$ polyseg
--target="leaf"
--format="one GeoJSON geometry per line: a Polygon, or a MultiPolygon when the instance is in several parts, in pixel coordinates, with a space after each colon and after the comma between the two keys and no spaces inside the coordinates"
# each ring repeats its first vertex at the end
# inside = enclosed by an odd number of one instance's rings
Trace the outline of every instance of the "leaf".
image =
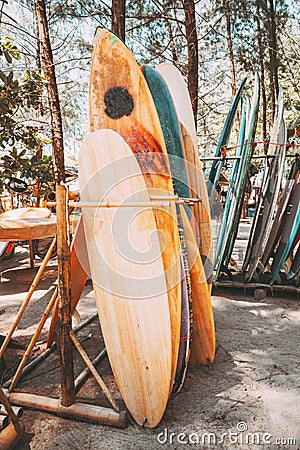
{"type": "Polygon", "coordinates": [[[8,63],[12,63],[12,59],[11,56],[7,50],[4,50],[4,55],[8,63]]]}
{"type": "Polygon", "coordinates": [[[0,70],[0,77],[4,84],[7,84],[7,78],[4,72],[0,70]]]}
{"type": "Polygon", "coordinates": [[[13,72],[11,71],[8,76],[7,79],[7,84],[10,84],[12,82],[13,78],[13,72]]]}

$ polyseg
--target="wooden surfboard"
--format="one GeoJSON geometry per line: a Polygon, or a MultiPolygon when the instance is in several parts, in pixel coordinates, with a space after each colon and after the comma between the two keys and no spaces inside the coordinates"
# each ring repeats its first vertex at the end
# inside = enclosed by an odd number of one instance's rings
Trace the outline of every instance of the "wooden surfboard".
{"type": "Polygon", "coordinates": [[[116,203],[125,207],[83,208],[84,226],[93,283],[101,327],[110,362],[116,381],[125,403],[137,423],[151,428],[156,426],[162,418],[170,393],[171,366],[172,358],[171,329],[167,290],[158,234],[146,184],[136,159],[126,142],[113,130],[98,130],[86,137],[81,148],[79,158],[79,177],[82,202],[116,203]],[[137,202],[143,202],[141,207],[124,206],[137,202]]]}
{"type": "MultiPolygon", "coordinates": [[[[145,178],[146,185],[152,195],[174,195],[169,163],[163,135],[155,106],[145,79],[137,63],[128,48],[112,33],[104,29],[98,29],[94,39],[90,83],[90,115],[91,131],[106,128],[114,129],[125,139],[138,161],[145,178]]],[[[180,247],[175,204],[171,204],[170,208],[155,209],[154,213],[157,228],[159,232],[163,261],[166,277],[168,292],[172,333],[172,378],[174,383],[176,369],[180,336],[181,294],[180,269],[180,247]]]]}
{"type": "Polygon", "coordinates": [[[183,205],[180,205],[180,211],[184,229],[185,240],[187,248],[190,270],[192,288],[193,306],[193,330],[191,336],[192,342],[191,349],[190,362],[194,363],[197,361],[205,365],[209,365],[213,363],[215,354],[215,333],[214,320],[209,287],[207,283],[197,243],[183,205]]]}

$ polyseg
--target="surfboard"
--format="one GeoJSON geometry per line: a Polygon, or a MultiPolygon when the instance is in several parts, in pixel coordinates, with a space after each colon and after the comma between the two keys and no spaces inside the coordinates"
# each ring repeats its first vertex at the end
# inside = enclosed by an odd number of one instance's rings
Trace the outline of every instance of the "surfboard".
{"type": "Polygon", "coordinates": [[[221,271],[228,271],[228,267],[233,249],[238,230],[244,198],[244,193],[246,182],[246,178],[253,152],[255,136],[259,110],[260,88],[260,79],[258,74],[256,73],[253,93],[250,107],[249,116],[246,122],[245,140],[241,157],[236,183],[235,196],[236,200],[232,208],[228,217],[228,224],[227,233],[224,237],[222,246],[220,252],[219,260],[216,267],[215,276],[215,281],[219,278],[221,271]]]}
{"type": "Polygon", "coordinates": [[[202,200],[201,202],[195,203],[191,210],[198,226],[199,242],[199,246],[200,252],[208,282],[211,283],[212,279],[213,256],[212,231],[210,209],[206,183],[199,157],[195,122],[192,107],[187,85],[180,71],[172,64],[167,61],[156,66],[156,70],[161,74],[164,79],[171,94],[179,121],[183,140],[183,145],[184,157],[187,163],[187,167],[191,196],[202,200]]]}
{"type": "MultiPolygon", "coordinates": [[[[128,48],[112,33],[104,29],[98,29],[94,39],[93,48],[89,95],[90,99],[90,123],[92,131],[103,128],[113,129],[123,137],[135,155],[143,173],[147,187],[152,195],[174,195],[169,162],[162,131],[156,109],[150,92],[145,79],[137,63],[128,48]]],[[[174,382],[176,369],[180,336],[181,304],[180,255],[180,247],[175,204],[172,203],[170,207],[161,209],[157,208],[154,212],[156,224],[159,231],[163,262],[165,271],[168,290],[172,335],[172,382],[174,382]]]]}
{"type": "Polygon", "coordinates": [[[266,173],[265,178],[263,181],[251,229],[242,271],[246,273],[245,281],[250,281],[252,278],[262,256],[264,252],[265,246],[270,232],[282,178],[285,160],[286,147],[285,146],[287,137],[286,128],[283,118],[283,91],[280,89],[278,100],[278,109],[275,117],[268,150],[268,154],[274,157],[270,163],[269,169],[266,173]]]}
{"type": "Polygon", "coordinates": [[[181,123],[181,128],[184,146],[183,145],[185,158],[187,162],[187,167],[189,175],[191,192],[191,197],[200,200],[200,201],[193,204],[192,209],[198,228],[199,242],[198,240],[199,249],[210,292],[211,292],[213,267],[213,244],[211,218],[209,202],[206,184],[197,149],[194,145],[193,139],[187,129],[181,123]]]}
{"type": "Polygon", "coordinates": [[[275,283],[277,275],[278,275],[288,257],[296,237],[299,231],[300,223],[300,183],[299,178],[296,186],[292,193],[287,213],[288,215],[280,240],[276,249],[271,268],[271,274],[272,274],[270,282],[271,285],[275,283]]]}
{"type": "MultiPolygon", "coordinates": [[[[191,283],[189,269],[188,260],[184,261],[184,258],[188,259],[187,250],[181,253],[181,275],[182,279],[181,286],[181,299],[182,303],[181,310],[180,341],[179,347],[177,365],[174,385],[172,390],[172,394],[180,392],[185,380],[190,354],[190,315],[189,304],[191,301],[191,283]]],[[[183,228],[179,228],[179,232],[182,240],[184,240],[183,228]]]]}
{"type": "Polygon", "coordinates": [[[82,144],[79,156],[79,171],[80,193],[82,202],[102,202],[106,207],[93,208],[83,207],[82,212],[90,266],[100,323],[109,359],[116,382],[127,407],[137,423],[151,428],[156,426],[161,419],[166,407],[170,392],[172,349],[170,316],[166,282],[158,234],[147,187],[139,165],[127,143],[113,130],[98,130],[88,135],[82,144]],[[142,206],[131,206],[135,203],[142,206]],[[108,206],[117,203],[116,207],[108,206]]]}
{"type": "Polygon", "coordinates": [[[298,248],[294,257],[292,263],[290,270],[287,276],[288,280],[294,280],[294,278],[296,278],[300,271],[300,254],[299,235],[299,230],[297,235],[296,238],[298,244],[298,248]]]}
{"type": "MultiPolygon", "coordinates": [[[[227,146],[232,128],[236,114],[243,90],[247,80],[247,78],[244,78],[239,87],[232,101],[222,129],[220,137],[215,152],[215,157],[220,157],[222,154],[222,148],[227,146]]],[[[219,160],[213,160],[211,168],[208,179],[208,193],[210,197],[218,182],[223,164],[223,160],[221,159],[219,160]]]]}
{"type": "Polygon", "coordinates": [[[245,99],[241,98],[241,112],[240,125],[239,136],[236,154],[237,158],[233,165],[228,187],[227,192],[222,219],[221,228],[220,228],[215,257],[214,264],[216,268],[218,262],[223,243],[224,238],[226,234],[228,227],[228,219],[231,211],[236,201],[235,190],[240,162],[241,155],[242,155],[245,136],[246,120],[247,115],[247,111],[249,111],[249,99],[243,100],[245,99]]]}
{"type": "Polygon", "coordinates": [[[276,213],[270,233],[264,252],[262,256],[262,264],[265,268],[272,255],[277,244],[283,229],[285,222],[287,218],[287,209],[290,202],[290,198],[293,191],[297,183],[300,173],[300,158],[297,157],[293,163],[289,173],[288,179],[286,181],[284,189],[276,213]]]}
{"type": "MultiPolygon", "coordinates": [[[[171,171],[176,193],[182,197],[187,197],[191,194],[189,188],[190,184],[183,152],[182,140],[177,116],[170,93],[164,80],[160,74],[154,69],[148,66],[144,66],[143,70],[158,112],[159,117],[164,135],[167,150],[169,155],[171,171]]],[[[207,283],[200,255],[198,250],[195,256],[198,260],[198,269],[197,276],[202,278],[201,283],[194,278],[191,291],[192,297],[192,306],[190,307],[191,323],[191,332],[192,350],[194,346],[194,314],[198,319],[202,314],[206,317],[202,305],[210,305],[211,309],[210,292],[207,283]],[[198,272],[201,268],[202,273],[198,272]]],[[[205,364],[212,363],[212,351],[208,357],[205,353],[195,358],[205,364]]],[[[191,212],[189,207],[185,204],[184,209],[184,220],[187,217],[194,232],[193,223],[190,218],[191,212]]],[[[193,237],[189,235],[190,227],[186,231],[187,225],[183,225],[184,242],[186,232],[190,241],[193,237]]],[[[201,328],[201,341],[203,341],[205,332],[201,328]]],[[[197,242],[194,235],[194,239],[192,242],[197,248],[197,242]]],[[[179,220],[181,223],[183,213],[180,212],[179,220]]],[[[195,270],[195,265],[193,264],[189,271],[195,270]]],[[[200,327],[197,321],[197,332],[200,327]]],[[[196,333],[196,340],[200,339],[196,333]]],[[[180,222],[179,229],[181,228],[180,222]]]]}
{"type": "Polygon", "coordinates": [[[214,319],[209,286],[207,283],[201,257],[200,258],[199,250],[192,228],[183,205],[180,205],[180,213],[182,220],[190,268],[190,272],[193,298],[193,328],[191,331],[191,336],[192,342],[190,360],[191,364],[198,362],[205,365],[209,365],[213,363],[215,354],[215,334],[214,319]]]}

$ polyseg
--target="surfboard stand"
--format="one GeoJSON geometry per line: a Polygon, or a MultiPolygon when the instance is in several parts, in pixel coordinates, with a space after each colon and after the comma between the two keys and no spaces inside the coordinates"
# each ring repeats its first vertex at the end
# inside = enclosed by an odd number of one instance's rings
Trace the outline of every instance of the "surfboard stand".
{"type": "Polygon", "coordinates": [[[253,297],[257,300],[262,300],[260,299],[266,298],[268,293],[273,297],[275,292],[280,293],[289,293],[295,295],[295,299],[300,297],[300,289],[295,286],[287,285],[272,285],[260,283],[248,283],[233,281],[229,281],[217,281],[213,282],[213,287],[215,295],[217,291],[226,289],[227,290],[242,290],[245,294],[250,291],[253,293],[253,297]]]}
{"type": "MultiPolygon", "coordinates": [[[[12,391],[23,374],[39,363],[25,365],[30,353],[56,298],[57,294],[55,290],[48,305],[15,375],[12,379],[4,384],[10,388],[4,391],[9,401],[13,404],[56,414],[65,418],[88,421],[124,428],[127,424],[129,415],[128,411],[120,411],[119,407],[95,368],[96,363],[103,359],[106,353],[105,348],[92,363],[76,337],[75,333],[78,329],[72,331],[71,314],[71,304],[68,271],[68,259],[70,255],[70,250],[68,240],[68,221],[66,217],[67,195],[66,187],[59,184],[56,188],[57,210],[57,246],[61,245],[64,249],[58,269],[58,279],[61,284],[60,289],[64,294],[58,297],[59,311],[58,317],[59,321],[58,331],[59,335],[58,344],[60,352],[61,380],[61,398],[57,399],[39,395],[12,391]],[[111,409],[75,401],[75,393],[91,371],[112,407],[111,409]],[[75,346],[84,360],[87,367],[77,378],[74,383],[73,364],[73,344],[75,346]]],[[[18,324],[16,320],[7,338],[6,347],[2,346],[0,350],[2,356],[13,332],[18,324]]],[[[54,345],[46,350],[47,356],[41,355],[37,358],[41,363],[53,350],[54,345]]],[[[18,322],[30,299],[27,294],[25,305],[22,306],[22,314],[18,313],[18,322]]],[[[37,283],[33,283],[31,296],[37,283]]],[[[46,266],[47,260],[41,265],[46,266]]],[[[89,318],[85,325],[92,319],[89,318]]]]}

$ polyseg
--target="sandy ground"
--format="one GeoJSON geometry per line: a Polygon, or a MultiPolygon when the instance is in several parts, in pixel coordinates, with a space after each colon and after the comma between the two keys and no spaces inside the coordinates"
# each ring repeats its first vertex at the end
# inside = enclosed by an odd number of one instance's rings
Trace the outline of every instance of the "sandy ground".
{"type": "MultiPolygon", "coordinates": [[[[22,418],[27,432],[16,448],[42,450],[63,449],[142,449],[179,448],[300,449],[300,319],[299,300],[291,296],[283,298],[268,297],[259,301],[239,293],[214,292],[213,301],[217,338],[217,351],[213,367],[209,368],[198,365],[189,368],[182,391],[170,399],[165,415],[157,428],[152,430],[140,428],[131,418],[127,427],[122,429],[64,419],[47,413],[25,409],[22,418]]],[[[14,258],[1,264],[2,280],[0,287],[0,310],[5,310],[0,319],[0,334],[5,334],[13,321],[33,277],[35,269],[29,269],[27,248],[19,248],[14,258]]],[[[43,277],[13,337],[19,342],[28,343],[53,290],[53,282],[56,276],[55,260],[43,277]]],[[[59,397],[59,362],[57,351],[35,371],[27,375],[16,390],[59,397]]],[[[91,358],[103,347],[97,320],[80,332],[79,337],[91,358]]],[[[107,407],[107,403],[93,379],[89,379],[85,386],[77,395],[77,399],[107,407]]],[[[78,308],[82,319],[88,317],[96,309],[91,285],[87,285],[78,308]]],[[[22,354],[21,350],[8,348],[5,356],[6,368],[1,374],[2,382],[12,373],[22,354]]],[[[104,360],[97,369],[113,392],[119,404],[124,406],[113,380],[108,361],[104,360]]],[[[40,353],[45,347],[47,332],[46,328],[39,339],[34,353],[40,353]]],[[[75,355],[75,372],[84,367],[80,359],[75,355]]]]}

